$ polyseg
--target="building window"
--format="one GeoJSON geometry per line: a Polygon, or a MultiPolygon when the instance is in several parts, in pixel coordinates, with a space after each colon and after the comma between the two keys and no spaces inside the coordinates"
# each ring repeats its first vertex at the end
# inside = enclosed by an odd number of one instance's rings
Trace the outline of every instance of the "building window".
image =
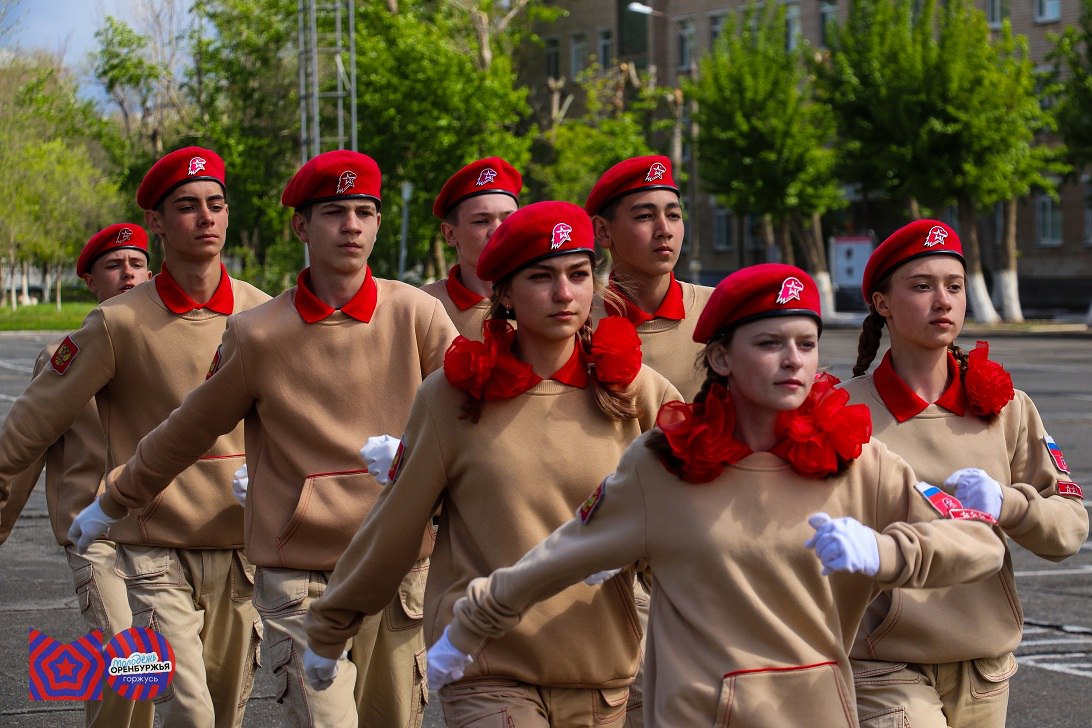
{"type": "Polygon", "coordinates": [[[831,40],[833,25],[838,21],[838,6],[836,1],[832,0],[820,0],[819,16],[820,44],[824,48],[828,47],[831,40]]]}
{"type": "Polygon", "coordinates": [[[589,53],[588,50],[587,38],[585,34],[581,33],[572,36],[571,43],[571,55],[570,62],[572,78],[575,80],[578,75],[587,67],[589,53]]]}
{"type": "Polygon", "coordinates": [[[713,236],[712,247],[715,252],[729,252],[733,250],[733,229],[735,221],[733,213],[728,209],[714,203],[713,208],[714,212],[713,219],[713,236]]]}
{"type": "Polygon", "coordinates": [[[611,30],[608,29],[604,30],[600,30],[598,34],[598,62],[601,67],[606,68],[613,65],[614,59],[613,34],[611,30]]]}
{"type": "Polygon", "coordinates": [[[798,46],[801,30],[800,6],[796,3],[791,3],[786,5],[786,50],[791,52],[798,46]]]}
{"type": "Polygon", "coordinates": [[[710,17],[710,48],[714,47],[721,35],[723,31],[725,20],[725,15],[717,15],[710,17]]]}
{"type": "Polygon", "coordinates": [[[548,38],[545,42],[545,56],[546,74],[547,78],[552,79],[560,78],[561,74],[560,63],[560,42],[558,38],[548,38]]]}
{"type": "Polygon", "coordinates": [[[987,0],[986,7],[987,19],[990,27],[995,29],[1000,27],[1005,19],[1009,17],[1008,4],[1007,0],[987,0]]]}
{"type": "Polygon", "coordinates": [[[679,32],[677,41],[678,55],[678,70],[688,72],[691,68],[691,63],[695,60],[694,55],[695,26],[693,21],[689,20],[679,22],[679,32]]]}
{"type": "Polygon", "coordinates": [[[1062,243],[1062,213],[1060,204],[1048,194],[1040,193],[1035,198],[1036,241],[1039,246],[1046,247],[1059,247],[1062,243]]]}
{"type": "Polygon", "coordinates": [[[1035,20],[1038,22],[1045,22],[1058,21],[1060,18],[1060,0],[1034,0],[1035,4],[1035,20]]]}

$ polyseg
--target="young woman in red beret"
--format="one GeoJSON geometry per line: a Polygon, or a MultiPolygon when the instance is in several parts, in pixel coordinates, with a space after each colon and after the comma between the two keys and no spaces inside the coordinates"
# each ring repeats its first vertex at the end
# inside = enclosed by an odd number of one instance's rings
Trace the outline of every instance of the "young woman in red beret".
{"type": "MultiPolygon", "coordinates": [[[[941,486],[965,504],[991,513],[1007,536],[1043,558],[1058,562],[1077,551],[1087,536],[1088,522],[1080,487],[1072,482],[1063,457],[1048,434],[1030,397],[1014,388],[1008,373],[988,358],[988,346],[982,341],[967,355],[955,343],[966,317],[965,271],[960,240],[952,228],[936,220],[918,220],[897,231],[874,250],[865,270],[863,289],[870,311],[863,325],[855,377],[844,386],[853,401],[867,404],[872,411],[875,437],[906,459],[924,481],[941,486]],[[889,330],[890,347],[873,373],[864,376],[878,351],[883,327],[889,330]]],[[[861,725],[878,725],[899,715],[897,723],[918,726],[1005,726],[1009,678],[1018,668],[1012,652],[1021,639],[1023,614],[1015,588],[1011,558],[1007,556],[1002,570],[988,579],[938,590],[884,592],[869,609],[852,653],[861,725]]],[[[942,509],[944,493],[935,493],[942,509]]]]}
{"type": "Polygon", "coordinates": [[[453,623],[429,653],[430,671],[441,681],[465,668],[463,662],[526,621],[536,604],[590,574],[645,559],[655,577],[645,667],[645,721],[653,726],[857,726],[848,650],[866,606],[881,587],[940,585],[987,575],[998,568],[1004,551],[983,513],[958,513],[969,520],[937,519],[914,487],[916,479],[907,464],[871,438],[867,408],[848,405],[828,377],[816,381],[820,319],[818,291],[808,274],[793,266],[767,263],[733,273],[718,285],[698,322],[693,338],[703,342],[707,379],[695,403],[669,403],[659,411],[656,428],[630,444],[615,473],[603,480],[576,516],[513,565],[469,584],[466,597],[455,604],[453,623]]]}
{"type": "MultiPolygon", "coordinates": [[[[447,353],[443,369],[421,385],[387,487],[336,567],[325,594],[312,605],[308,617],[308,676],[316,686],[329,678],[362,616],[384,609],[399,585],[390,575],[409,570],[418,554],[420,529],[441,509],[424,602],[426,632],[434,642],[451,620],[451,608],[471,580],[510,564],[572,516],[595,483],[612,470],[628,443],[653,425],[658,407],[680,397],[668,380],[641,364],[639,340],[631,323],[619,317],[604,319],[593,332],[590,322],[593,300],[600,294],[593,273],[594,246],[590,219],[580,207],[561,202],[542,202],[512,213],[491,237],[478,262],[478,274],[493,283],[493,308],[481,342],[459,337],[447,353]]],[[[631,569],[598,585],[582,585],[533,608],[520,629],[481,648],[456,682],[439,691],[448,725],[511,724],[522,726],[622,725],[629,686],[637,669],[640,633],[634,610],[631,569]]]]}

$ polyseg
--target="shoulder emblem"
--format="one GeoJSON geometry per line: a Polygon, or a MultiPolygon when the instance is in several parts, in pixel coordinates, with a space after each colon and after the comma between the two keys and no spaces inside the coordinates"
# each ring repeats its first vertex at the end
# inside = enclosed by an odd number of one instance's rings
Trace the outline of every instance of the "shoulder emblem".
{"type": "Polygon", "coordinates": [[[955,520],[970,520],[982,522],[992,526],[997,524],[997,522],[992,515],[986,512],[974,509],[966,508],[954,508],[949,511],[948,517],[955,520]]]}
{"type": "Polygon", "coordinates": [[[951,517],[951,512],[955,509],[962,509],[962,503],[954,496],[949,494],[937,487],[920,481],[915,484],[915,488],[930,504],[939,515],[946,518],[951,517]]]}
{"type": "Polygon", "coordinates": [[[405,446],[404,439],[399,442],[398,447],[392,460],[391,465],[388,471],[388,483],[393,484],[396,480],[399,474],[402,465],[405,446]]]}
{"type": "Polygon", "coordinates": [[[219,369],[222,361],[222,344],[218,346],[211,363],[206,375],[206,380],[212,377],[219,369]]]}
{"type": "Polygon", "coordinates": [[[605,487],[606,479],[604,479],[587,499],[582,504],[578,510],[576,515],[580,519],[581,523],[586,525],[591,519],[595,512],[602,503],[605,493],[605,487]]]}
{"type": "Polygon", "coordinates": [[[75,343],[70,336],[66,337],[57,348],[50,361],[53,370],[59,375],[63,375],[79,353],[80,349],[75,343]]]}
{"type": "Polygon", "coordinates": [[[1061,472],[1068,474],[1070,471],[1064,455],[1061,449],[1050,435],[1044,435],[1043,440],[1048,452],[1050,458],[1057,469],[1061,472]]]}
{"type": "Polygon", "coordinates": [[[1079,499],[1083,500],[1083,490],[1077,483],[1070,481],[1065,481],[1059,480],[1056,484],[1056,488],[1059,495],[1075,497],[1079,499]]]}

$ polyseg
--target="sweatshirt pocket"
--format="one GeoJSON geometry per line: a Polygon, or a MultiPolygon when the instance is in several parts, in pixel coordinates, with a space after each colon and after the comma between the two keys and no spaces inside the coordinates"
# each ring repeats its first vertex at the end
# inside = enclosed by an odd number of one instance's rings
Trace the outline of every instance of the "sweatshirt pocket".
{"type": "Polygon", "coordinates": [[[379,486],[367,470],[355,470],[311,475],[307,477],[294,510],[276,541],[284,565],[296,569],[302,563],[331,570],[365,517],[372,510],[379,493],[379,486]]]}
{"type": "Polygon", "coordinates": [[[429,558],[417,561],[399,585],[397,601],[391,603],[390,624],[392,630],[399,630],[419,628],[424,615],[424,598],[429,566],[429,558]]]}
{"type": "Polygon", "coordinates": [[[857,725],[855,707],[835,661],[811,665],[739,671],[726,674],[722,681],[714,728],[804,725],[853,728],[857,725]]]}

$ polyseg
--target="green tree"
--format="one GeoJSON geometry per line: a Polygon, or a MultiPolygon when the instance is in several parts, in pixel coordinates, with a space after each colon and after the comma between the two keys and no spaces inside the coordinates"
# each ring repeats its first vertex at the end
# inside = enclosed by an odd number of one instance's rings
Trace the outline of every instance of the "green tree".
{"type": "Polygon", "coordinates": [[[768,247],[777,242],[783,262],[794,262],[791,232],[795,226],[809,266],[822,290],[825,310],[833,310],[833,296],[819,219],[821,214],[843,204],[834,169],[834,121],[828,106],[815,100],[803,58],[806,47],[796,52],[785,49],[785,9],[780,3],[769,3],[760,8],[752,3],[739,22],[730,19],[711,54],[701,61],[699,81],[687,88],[699,103],[701,175],[708,190],[715,193],[735,213],[762,217],[768,247]]]}

